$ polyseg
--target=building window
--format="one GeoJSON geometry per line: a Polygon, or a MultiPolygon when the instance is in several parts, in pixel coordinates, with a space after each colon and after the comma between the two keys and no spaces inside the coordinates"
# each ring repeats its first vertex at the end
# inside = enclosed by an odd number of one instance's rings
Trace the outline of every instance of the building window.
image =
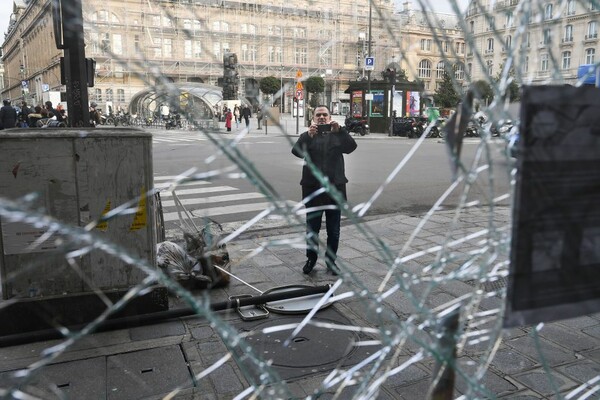
{"type": "Polygon", "coordinates": [[[444,61],[439,61],[436,67],[436,78],[438,79],[442,79],[444,75],[445,71],[445,65],[444,61]]]}
{"type": "Polygon", "coordinates": [[[529,31],[526,36],[526,47],[529,48],[530,48],[531,40],[531,34],[529,31]]]}
{"type": "Polygon", "coordinates": [[[491,60],[487,60],[486,63],[487,72],[490,76],[493,75],[493,61],[491,60]]]}
{"type": "Polygon", "coordinates": [[[224,42],[222,45],[222,49],[223,53],[226,53],[231,51],[230,47],[228,42],[224,42]]]}
{"type": "Polygon", "coordinates": [[[213,24],[213,31],[220,31],[221,24],[220,21],[214,21],[213,24]]]}
{"type": "Polygon", "coordinates": [[[275,55],[274,46],[268,46],[267,50],[268,52],[268,62],[272,63],[275,62],[275,55]]]}
{"type": "Polygon", "coordinates": [[[510,50],[512,46],[512,36],[510,35],[509,34],[506,38],[505,47],[504,51],[510,51],[510,50]]]}
{"type": "Polygon", "coordinates": [[[125,93],[124,89],[117,89],[117,101],[120,102],[125,102],[125,93]]]}
{"type": "Polygon", "coordinates": [[[103,55],[107,55],[110,53],[111,49],[110,34],[108,33],[104,33],[103,35],[102,33],[102,38],[100,48],[102,56],[103,55]]]}
{"type": "Polygon", "coordinates": [[[95,91],[95,100],[98,102],[102,102],[102,90],[98,88],[96,88],[95,91]]]}
{"type": "Polygon", "coordinates": [[[304,65],[307,64],[307,48],[305,47],[295,47],[294,52],[294,63],[296,64],[300,64],[304,65]]]}
{"type": "Polygon", "coordinates": [[[471,33],[475,33],[475,23],[474,21],[470,21],[470,31],[471,33]]]}
{"type": "Polygon", "coordinates": [[[527,73],[529,69],[529,56],[526,56],[525,59],[525,61],[522,66],[524,74],[525,73],[527,73]]]}
{"type": "Polygon", "coordinates": [[[562,69],[568,69],[570,68],[571,60],[571,53],[570,51],[566,51],[562,53],[562,69]]]}
{"type": "Polygon", "coordinates": [[[464,80],[465,76],[464,65],[461,63],[459,63],[454,65],[454,71],[455,79],[459,81],[460,81],[464,80]]]}
{"type": "Polygon", "coordinates": [[[431,51],[431,46],[432,40],[430,39],[421,39],[421,50],[424,51],[431,51]]]}
{"type": "Polygon", "coordinates": [[[593,48],[587,48],[585,54],[586,54],[585,63],[586,64],[594,64],[595,62],[595,49],[593,48]]]}
{"type": "Polygon", "coordinates": [[[122,40],[122,35],[120,34],[113,34],[113,53],[117,55],[122,55],[123,53],[122,40]]]}
{"type": "Polygon", "coordinates": [[[597,26],[597,21],[590,21],[587,26],[587,34],[586,39],[591,39],[596,38],[598,37],[597,26]]]}
{"type": "Polygon", "coordinates": [[[508,12],[506,15],[506,27],[512,27],[514,23],[513,13],[512,12],[508,12]]]}
{"type": "Polygon", "coordinates": [[[467,72],[470,77],[472,74],[472,63],[468,63],[467,66],[467,72]]]}
{"type": "Polygon", "coordinates": [[[418,77],[421,78],[430,78],[431,76],[431,61],[425,59],[421,61],[420,62],[418,66],[418,77]]]}
{"type": "Polygon", "coordinates": [[[200,58],[202,54],[202,42],[198,40],[194,40],[193,43],[193,57],[196,58],[200,58]]]}
{"type": "Polygon", "coordinates": [[[113,89],[109,88],[107,89],[106,90],[106,100],[107,102],[111,102],[114,101],[113,93],[113,89]]]}
{"type": "Polygon", "coordinates": [[[567,15],[573,15],[575,14],[575,10],[576,4],[575,0],[569,0],[567,4],[567,15]]]}
{"type": "Polygon", "coordinates": [[[140,36],[138,35],[134,35],[134,51],[137,53],[141,52],[140,40],[140,36]]]}
{"type": "Polygon", "coordinates": [[[599,6],[597,0],[590,0],[590,4],[589,9],[592,11],[599,10],[600,4],[599,6]]]}
{"type": "Polygon", "coordinates": [[[154,38],[154,56],[155,58],[159,58],[162,57],[162,39],[160,38],[154,38]]]}
{"type": "Polygon", "coordinates": [[[456,53],[460,55],[464,54],[465,52],[465,43],[463,42],[456,42],[455,47],[456,53]]]}
{"type": "Polygon", "coordinates": [[[283,50],[281,47],[276,47],[275,50],[275,62],[279,63],[283,63],[283,57],[284,59],[283,50]]]}
{"type": "Polygon", "coordinates": [[[548,20],[552,19],[553,4],[548,4],[545,6],[544,19],[544,20],[548,20]]]}
{"type": "Polygon", "coordinates": [[[306,29],[304,28],[297,28],[297,27],[293,29],[293,36],[296,37],[302,37],[300,38],[306,37],[306,29]]]}
{"type": "Polygon", "coordinates": [[[172,39],[168,38],[164,38],[166,39],[163,39],[163,51],[164,57],[168,58],[172,58],[172,39]]]}
{"type": "Polygon", "coordinates": [[[183,28],[189,30],[193,29],[192,28],[191,21],[190,19],[184,19],[183,22],[183,28]]]}
{"type": "Polygon", "coordinates": [[[487,41],[487,49],[486,53],[493,53],[494,49],[494,39],[490,38],[487,41]]]}
{"type": "Polygon", "coordinates": [[[573,40],[573,26],[571,25],[566,25],[565,28],[564,33],[563,42],[572,42],[573,40]]]}
{"type": "Polygon", "coordinates": [[[190,40],[185,40],[184,43],[184,58],[188,59],[191,58],[192,58],[192,41],[190,40]]]}
{"type": "Polygon", "coordinates": [[[544,45],[548,45],[551,44],[552,38],[552,33],[550,28],[546,28],[543,32],[543,43],[544,45]]]}
{"type": "Polygon", "coordinates": [[[549,65],[548,54],[542,54],[540,57],[540,71],[544,72],[549,70],[549,65]]]}
{"type": "Polygon", "coordinates": [[[213,52],[216,59],[219,60],[221,59],[221,46],[219,42],[215,42],[214,44],[213,42],[213,52]]]}
{"type": "Polygon", "coordinates": [[[251,61],[247,44],[243,44],[241,45],[242,61],[251,61]]]}
{"type": "Polygon", "coordinates": [[[160,16],[156,15],[154,15],[149,18],[151,18],[151,22],[152,26],[156,27],[160,27],[161,25],[161,20],[160,16]]]}

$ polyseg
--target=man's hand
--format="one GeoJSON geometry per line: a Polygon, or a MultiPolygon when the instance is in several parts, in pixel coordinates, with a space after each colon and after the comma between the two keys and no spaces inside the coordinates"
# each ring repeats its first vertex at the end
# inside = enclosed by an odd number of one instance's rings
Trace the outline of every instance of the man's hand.
{"type": "Polygon", "coordinates": [[[332,126],[331,132],[336,133],[338,133],[340,130],[340,126],[338,122],[333,120],[331,122],[331,128],[332,126]]]}
{"type": "Polygon", "coordinates": [[[316,134],[317,136],[318,131],[317,124],[313,123],[309,126],[308,133],[311,138],[313,138],[316,134]]]}

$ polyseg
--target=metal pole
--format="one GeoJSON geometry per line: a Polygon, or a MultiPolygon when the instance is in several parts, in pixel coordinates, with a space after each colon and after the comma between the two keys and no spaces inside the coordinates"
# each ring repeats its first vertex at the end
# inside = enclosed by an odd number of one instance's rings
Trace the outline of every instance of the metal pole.
{"type": "Polygon", "coordinates": [[[298,136],[299,132],[299,99],[297,99],[296,104],[296,133],[298,136]]]}
{"type": "Polygon", "coordinates": [[[87,75],[87,69],[85,57],[84,40],[82,5],[81,0],[72,0],[66,8],[61,5],[62,16],[63,14],[62,27],[64,36],[65,58],[65,72],[69,125],[73,127],[89,127],[90,123],[88,102],[87,75]]]}
{"type": "Polygon", "coordinates": [[[450,400],[454,398],[454,390],[455,376],[454,369],[456,361],[456,337],[459,324],[460,308],[457,308],[442,319],[438,327],[438,357],[434,369],[432,377],[435,385],[430,390],[429,400],[450,400]]]}
{"type": "Polygon", "coordinates": [[[394,102],[395,86],[395,82],[392,82],[391,88],[390,99],[390,108],[389,112],[390,116],[390,120],[389,131],[388,136],[393,136],[394,115],[394,102]]]}
{"type": "MultiPolygon", "coordinates": [[[[372,7],[371,0],[369,0],[369,15],[368,38],[368,57],[371,57],[371,37],[372,15],[372,7]]],[[[367,100],[367,123],[371,129],[370,115],[371,109],[371,104],[372,100],[367,100]]],[[[371,70],[368,70],[367,73],[368,84],[367,89],[367,93],[370,94],[371,92],[371,70]]]]}
{"type": "Polygon", "coordinates": [[[284,113],[283,112],[284,90],[283,92],[283,65],[281,65],[280,70],[280,88],[281,92],[280,101],[280,114],[284,113]]]}

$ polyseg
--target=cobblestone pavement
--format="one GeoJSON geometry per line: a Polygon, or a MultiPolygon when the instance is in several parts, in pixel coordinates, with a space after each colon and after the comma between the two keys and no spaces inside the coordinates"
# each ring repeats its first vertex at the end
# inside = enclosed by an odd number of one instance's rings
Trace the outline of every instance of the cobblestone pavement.
{"type": "MultiPolygon", "coordinates": [[[[235,358],[223,359],[223,364],[206,376],[201,373],[228,353],[215,324],[199,317],[172,320],[154,325],[93,334],[74,344],[35,377],[33,383],[41,393],[50,393],[44,387],[53,382],[72,398],[101,398],[118,399],[153,398],[180,387],[177,398],[212,399],[232,399],[249,386],[247,378],[253,374],[243,362],[236,363],[235,358]]],[[[590,315],[546,324],[533,336],[531,327],[509,329],[496,336],[492,333],[459,343],[456,363],[465,375],[457,374],[455,397],[465,394],[467,398],[554,399],[563,396],[600,374],[600,315],[590,315]],[[483,364],[489,366],[477,379],[475,368],[483,364]],[[468,392],[469,388],[479,387],[478,395],[468,392]]],[[[275,336],[248,335],[247,340],[259,356],[273,360],[273,366],[285,381],[291,397],[303,398],[317,392],[324,394],[320,398],[332,398],[339,385],[328,388],[323,384],[334,368],[349,368],[371,355],[378,345],[358,347],[347,353],[349,344],[377,339],[367,331],[336,330],[311,326],[291,346],[292,350],[286,351],[270,342],[275,336]]],[[[491,223],[500,230],[508,228],[510,209],[497,208],[492,219],[486,210],[470,209],[453,225],[454,211],[439,211],[424,225],[409,249],[404,251],[403,273],[422,278],[411,290],[431,310],[477,291],[471,278],[451,277],[451,270],[433,271],[437,253],[426,251],[456,239],[453,249],[457,254],[466,253],[480,245],[481,237],[476,235],[469,241],[460,241],[461,237],[487,229],[491,223]],[[428,277],[443,277],[438,285],[425,285],[428,277]]],[[[233,261],[232,273],[262,292],[277,286],[297,284],[319,285],[338,281],[326,269],[321,261],[309,277],[300,272],[304,261],[303,250],[289,246],[266,246],[264,251],[248,258],[251,252],[267,242],[303,240],[300,226],[277,232],[266,230],[239,238],[227,246],[233,261]]],[[[362,290],[376,293],[387,272],[380,253],[365,237],[363,230],[368,229],[397,255],[422,218],[406,215],[391,215],[358,225],[343,224],[339,261],[345,277],[335,293],[362,290]]],[[[397,367],[414,356],[422,353],[423,358],[388,376],[379,391],[379,399],[424,399],[432,379],[434,359],[428,352],[420,353],[429,329],[413,330],[406,341],[395,346],[393,367],[397,367]]],[[[385,316],[374,315],[370,305],[356,296],[341,300],[316,314],[315,321],[377,329],[411,320],[417,326],[415,305],[403,290],[386,297],[383,306],[392,311],[385,316]]],[[[0,388],[14,381],[9,372],[25,367],[41,359],[41,351],[60,342],[50,341],[0,349],[0,388]]],[[[247,333],[271,326],[300,321],[302,317],[272,313],[268,319],[244,322],[235,312],[218,312],[218,316],[236,332],[247,333]]],[[[255,290],[234,280],[227,288],[210,291],[211,301],[216,302],[237,294],[258,294],[255,290]]],[[[494,313],[502,304],[501,291],[481,299],[472,313],[494,313]]],[[[349,383],[339,398],[349,398],[360,382],[349,383]]],[[[499,331],[498,319],[491,319],[488,324],[493,333],[499,331]]],[[[179,307],[183,300],[172,296],[172,307],[179,307]]],[[[599,398],[597,391],[588,398],[599,398]]],[[[58,398],[49,395],[40,398],[58,398]]]]}

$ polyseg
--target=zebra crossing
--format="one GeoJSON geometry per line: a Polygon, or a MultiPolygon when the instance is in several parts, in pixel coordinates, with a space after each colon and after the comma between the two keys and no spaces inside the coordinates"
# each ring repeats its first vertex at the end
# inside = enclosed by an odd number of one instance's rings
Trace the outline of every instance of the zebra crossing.
{"type": "Polygon", "coordinates": [[[172,131],[158,132],[153,132],[153,137],[152,139],[154,144],[169,143],[191,143],[200,141],[204,141],[208,140],[205,135],[200,132],[177,130],[170,130],[172,131]]]}
{"type": "MultiPolygon", "coordinates": [[[[188,212],[192,214],[193,221],[201,227],[203,218],[210,218],[220,223],[224,222],[229,225],[241,226],[257,214],[269,207],[270,203],[262,193],[243,191],[236,187],[225,185],[218,185],[209,181],[195,181],[178,186],[175,192],[178,200],[188,212]]],[[[171,191],[167,190],[171,181],[177,177],[174,176],[154,176],[155,187],[160,191],[163,219],[167,233],[176,229],[181,225],[179,220],[181,208],[178,208],[176,200],[171,191]]],[[[182,217],[187,218],[182,211],[182,217]]]]}

